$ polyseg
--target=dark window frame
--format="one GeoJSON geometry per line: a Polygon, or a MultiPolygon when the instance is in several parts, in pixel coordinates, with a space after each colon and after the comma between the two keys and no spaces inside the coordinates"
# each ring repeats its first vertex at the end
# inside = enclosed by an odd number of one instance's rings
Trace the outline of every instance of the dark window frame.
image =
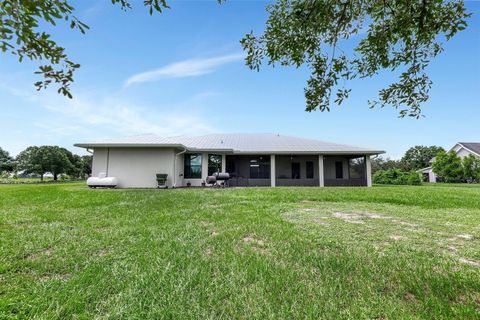
{"type": "Polygon", "coordinates": [[[208,176],[214,175],[213,174],[213,173],[222,171],[222,155],[216,154],[208,154],[207,158],[208,164],[208,172],[207,170],[208,176]],[[215,164],[211,159],[215,157],[219,158],[219,162],[215,164]]]}
{"type": "Polygon", "coordinates": [[[187,179],[201,179],[202,177],[202,165],[203,161],[202,154],[185,154],[184,159],[184,178],[187,179]],[[200,159],[200,164],[193,164],[192,166],[192,157],[194,157],[195,156],[199,157],[194,159],[200,159]],[[191,170],[194,169],[196,170],[191,170]]]}
{"type": "Polygon", "coordinates": [[[314,179],[314,162],[312,161],[306,161],[306,179],[314,179]]]}
{"type": "Polygon", "coordinates": [[[349,167],[348,169],[349,175],[349,179],[365,179],[366,177],[366,162],[365,157],[356,157],[358,158],[353,158],[349,159],[348,163],[349,167]]]}
{"type": "Polygon", "coordinates": [[[343,161],[335,161],[335,175],[336,179],[342,179],[344,178],[343,167],[343,161]]]}
{"type": "Polygon", "coordinates": [[[291,162],[291,179],[300,179],[301,177],[301,166],[300,162],[291,162]],[[293,172],[296,171],[298,172],[293,172]]]}

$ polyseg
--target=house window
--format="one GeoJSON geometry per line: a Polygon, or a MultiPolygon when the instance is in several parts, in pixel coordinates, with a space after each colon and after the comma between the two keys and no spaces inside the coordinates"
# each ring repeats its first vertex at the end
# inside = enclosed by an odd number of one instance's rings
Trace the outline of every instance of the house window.
{"type": "Polygon", "coordinates": [[[300,163],[294,162],[292,162],[291,165],[291,178],[294,179],[300,179],[300,163]]]}
{"type": "Polygon", "coordinates": [[[306,178],[309,179],[313,179],[314,177],[314,165],[313,161],[307,161],[306,164],[306,178]]]}
{"type": "Polygon", "coordinates": [[[351,179],[358,179],[365,178],[365,164],[364,157],[358,157],[360,158],[349,159],[349,175],[351,179]]]}
{"type": "Polygon", "coordinates": [[[341,161],[335,161],[335,165],[336,179],[343,179],[343,162],[341,161]]]}
{"type": "Polygon", "coordinates": [[[200,154],[186,154],[184,158],[184,178],[191,179],[200,179],[202,175],[202,155],[200,154]]]}
{"type": "Polygon", "coordinates": [[[213,175],[213,173],[217,172],[221,172],[222,162],[222,157],[221,155],[209,154],[208,157],[208,174],[209,176],[213,175]]]}
{"type": "Polygon", "coordinates": [[[249,161],[250,169],[250,179],[269,179],[270,177],[270,157],[268,156],[257,156],[259,157],[254,157],[250,158],[250,163],[249,161]]]}

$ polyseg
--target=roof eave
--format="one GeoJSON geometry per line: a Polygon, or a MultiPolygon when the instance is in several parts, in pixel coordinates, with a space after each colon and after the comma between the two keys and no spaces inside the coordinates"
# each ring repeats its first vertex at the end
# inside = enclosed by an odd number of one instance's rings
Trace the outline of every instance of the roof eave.
{"type": "Polygon", "coordinates": [[[140,147],[147,148],[182,148],[187,149],[187,147],[181,144],[150,144],[128,143],[119,143],[115,144],[109,143],[76,143],[78,144],[74,144],[74,146],[84,148],[122,148],[127,147],[136,148],[140,147]]]}

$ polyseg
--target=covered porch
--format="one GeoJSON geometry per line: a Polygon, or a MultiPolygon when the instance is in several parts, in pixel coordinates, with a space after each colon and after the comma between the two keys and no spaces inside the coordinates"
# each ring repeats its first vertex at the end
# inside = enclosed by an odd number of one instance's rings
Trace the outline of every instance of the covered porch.
{"type": "Polygon", "coordinates": [[[229,186],[350,186],[371,186],[370,169],[370,160],[368,155],[313,155],[309,154],[275,155],[267,155],[226,155],[226,172],[230,173],[231,179],[229,182],[229,186]]]}

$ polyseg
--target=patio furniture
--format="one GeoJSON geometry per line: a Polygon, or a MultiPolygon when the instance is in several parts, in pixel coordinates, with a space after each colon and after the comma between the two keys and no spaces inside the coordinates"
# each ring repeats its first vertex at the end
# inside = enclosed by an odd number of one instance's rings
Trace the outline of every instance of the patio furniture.
{"type": "Polygon", "coordinates": [[[167,189],[168,187],[166,183],[167,183],[167,180],[168,174],[156,174],[157,188],[163,188],[167,189]]]}

